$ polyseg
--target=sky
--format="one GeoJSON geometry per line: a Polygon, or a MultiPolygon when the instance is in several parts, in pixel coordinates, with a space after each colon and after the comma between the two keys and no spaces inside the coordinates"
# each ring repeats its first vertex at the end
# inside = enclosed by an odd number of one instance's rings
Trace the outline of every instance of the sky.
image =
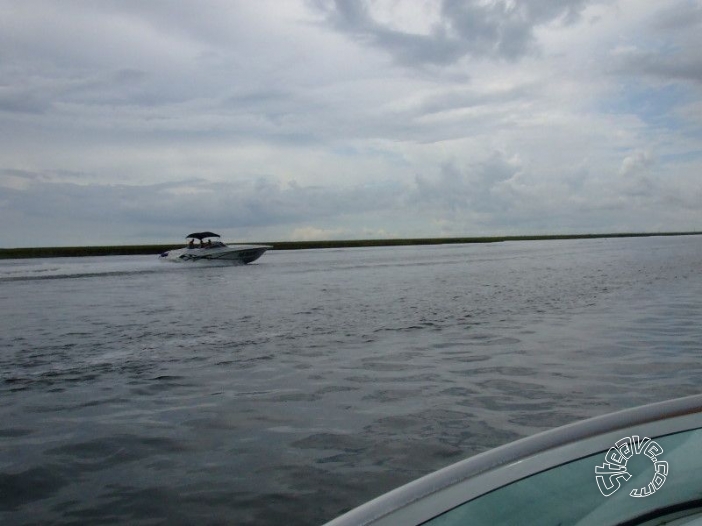
{"type": "Polygon", "coordinates": [[[232,242],[631,232],[702,231],[702,0],[375,0],[371,1],[319,0],[0,0],[0,247],[180,243],[192,231],[213,230],[232,242]]]}

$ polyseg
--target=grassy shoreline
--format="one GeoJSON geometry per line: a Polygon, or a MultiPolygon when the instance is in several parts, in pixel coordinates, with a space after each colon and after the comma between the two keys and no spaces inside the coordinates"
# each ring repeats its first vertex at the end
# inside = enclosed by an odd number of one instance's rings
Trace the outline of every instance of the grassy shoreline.
{"type": "MultiPolygon", "coordinates": [[[[496,236],[490,237],[419,238],[393,239],[339,240],[317,241],[293,241],[260,243],[270,245],[275,250],[286,250],[391,246],[424,245],[482,243],[492,243],[510,241],[585,239],[666,236],[702,235],[702,232],[664,232],[660,233],[626,233],[553,235],[496,236]]],[[[62,257],[103,256],[116,255],[136,255],[159,254],[164,251],[176,248],[181,248],[185,245],[158,245],[91,246],[67,247],[44,247],[0,249],[0,259],[12,259],[62,257]]]]}

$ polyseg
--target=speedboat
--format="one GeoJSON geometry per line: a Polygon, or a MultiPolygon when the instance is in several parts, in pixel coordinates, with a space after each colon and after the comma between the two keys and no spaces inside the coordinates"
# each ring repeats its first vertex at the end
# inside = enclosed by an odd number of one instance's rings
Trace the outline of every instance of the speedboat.
{"type": "Polygon", "coordinates": [[[267,245],[226,245],[220,241],[220,234],[209,232],[196,232],[186,236],[187,243],[186,247],[163,252],[160,256],[160,260],[177,262],[208,261],[220,261],[244,264],[250,263],[256,260],[265,252],[272,247],[267,245]]]}
{"type": "Polygon", "coordinates": [[[432,526],[557,524],[606,526],[611,525],[653,525],[702,526],[702,394],[625,410],[579,422],[522,439],[464,460],[421,478],[365,504],[330,522],[326,526],[399,526],[428,525],[432,526]]]}

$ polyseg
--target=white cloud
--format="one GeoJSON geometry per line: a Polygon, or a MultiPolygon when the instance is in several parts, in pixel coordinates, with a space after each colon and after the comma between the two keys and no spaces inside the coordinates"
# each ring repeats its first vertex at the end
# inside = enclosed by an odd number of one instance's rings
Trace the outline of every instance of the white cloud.
{"type": "Polygon", "coordinates": [[[650,151],[646,150],[637,150],[623,159],[619,172],[622,177],[628,177],[640,175],[648,171],[654,165],[654,158],[650,151]]]}
{"type": "Polygon", "coordinates": [[[239,237],[270,240],[327,235],[337,237],[463,235],[659,228],[702,228],[699,171],[702,165],[700,67],[701,3],[679,0],[662,5],[651,0],[495,2],[442,0],[359,2],[232,2],[221,0],[167,4],[135,1],[65,2],[34,0],[0,5],[0,220],[18,235],[0,237],[0,245],[45,244],[84,232],[83,238],[109,237],[111,242],[160,241],[194,228],[229,229],[239,237]]]}

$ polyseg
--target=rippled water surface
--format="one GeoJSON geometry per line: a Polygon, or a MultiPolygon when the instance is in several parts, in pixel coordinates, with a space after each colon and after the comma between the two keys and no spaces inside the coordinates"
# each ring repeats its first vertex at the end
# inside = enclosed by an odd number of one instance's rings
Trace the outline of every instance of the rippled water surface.
{"type": "Polygon", "coordinates": [[[702,236],[644,238],[271,252],[249,266],[213,266],[163,263],[150,256],[0,261],[0,524],[319,524],[372,497],[429,472],[489,448],[572,421],[646,403],[702,392],[702,236]]]}

